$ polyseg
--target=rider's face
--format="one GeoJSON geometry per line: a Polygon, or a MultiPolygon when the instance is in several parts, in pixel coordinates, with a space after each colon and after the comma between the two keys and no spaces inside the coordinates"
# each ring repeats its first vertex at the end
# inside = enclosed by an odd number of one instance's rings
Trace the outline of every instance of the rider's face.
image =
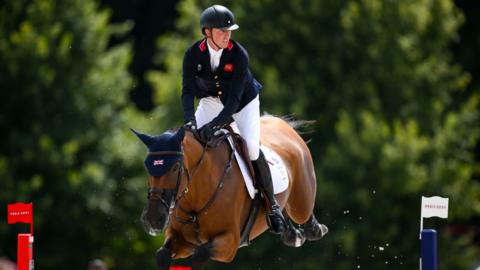
{"type": "Polygon", "coordinates": [[[208,32],[210,32],[210,33],[209,37],[212,38],[215,43],[222,48],[227,48],[231,35],[231,30],[224,30],[216,28],[212,28],[212,30],[208,32]]]}

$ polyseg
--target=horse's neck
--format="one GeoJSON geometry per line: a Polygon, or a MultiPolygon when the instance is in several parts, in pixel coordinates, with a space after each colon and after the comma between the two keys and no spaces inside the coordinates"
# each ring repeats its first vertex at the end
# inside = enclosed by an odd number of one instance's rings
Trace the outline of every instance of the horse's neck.
{"type": "Polygon", "coordinates": [[[229,162],[234,162],[229,160],[230,151],[226,143],[222,143],[214,149],[207,149],[205,153],[203,147],[194,137],[190,132],[187,132],[183,142],[185,162],[190,178],[188,200],[192,205],[189,206],[195,208],[201,207],[210,200],[212,195],[218,187],[219,182],[225,179],[231,172],[224,176],[224,171],[229,162]]]}

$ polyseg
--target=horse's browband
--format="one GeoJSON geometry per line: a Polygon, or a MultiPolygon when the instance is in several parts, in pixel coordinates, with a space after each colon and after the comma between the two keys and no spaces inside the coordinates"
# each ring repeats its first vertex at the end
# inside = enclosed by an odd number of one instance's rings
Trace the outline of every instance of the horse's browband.
{"type": "Polygon", "coordinates": [[[183,152],[179,151],[157,151],[153,152],[149,152],[148,155],[183,155],[183,152]]]}

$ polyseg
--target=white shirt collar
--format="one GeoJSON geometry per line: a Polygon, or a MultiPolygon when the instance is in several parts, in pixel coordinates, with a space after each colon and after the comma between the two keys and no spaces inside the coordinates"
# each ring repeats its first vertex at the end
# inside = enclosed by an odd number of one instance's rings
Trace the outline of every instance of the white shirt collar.
{"type": "Polygon", "coordinates": [[[219,65],[220,60],[223,50],[223,48],[219,49],[221,50],[215,51],[209,44],[207,40],[207,46],[209,51],[210,57],[210,62],[212,70],[214,72],[219,65]]]}

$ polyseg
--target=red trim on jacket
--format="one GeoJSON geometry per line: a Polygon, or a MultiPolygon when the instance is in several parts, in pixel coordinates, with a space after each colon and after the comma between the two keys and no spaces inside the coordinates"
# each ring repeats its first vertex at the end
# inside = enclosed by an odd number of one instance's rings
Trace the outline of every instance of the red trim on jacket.
{"type": "MultiPolygon", "coordinates": [[[[199,45],[199,50],[200,48],[201,52],[204,52],[207,48],[206,43],[206,39],[204,39],[204,41],[203,39],[199,45]]],[[[227,46],[228,50],[232,50],[232,49],[234,46],[233,42],[231,41],[230,40],[227,46]]]]}
{"type": "Polygon", "coordinates": [[[199,47],[201,51],[202,52],[204,52],[205,51],[207,47],[206,46],[206,39],[204,39],[199,45],[199,47]]]}

